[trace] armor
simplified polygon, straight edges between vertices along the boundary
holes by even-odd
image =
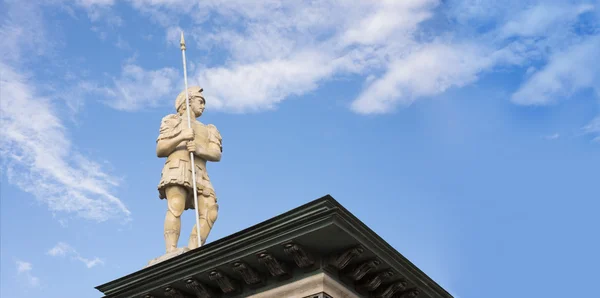
[[[190,209],[194,209],[191,165],[189,152],[187,151],[185,142],[181,142],[176,148],[167,158],[163,167],[160,181],[158,185],[159,199],[166,199],[165,187],[172,185],[184,186],[188,191],[188,196],[186,199],[185,210]],[[213,125],[205,125],[194,119],[192,119],[192,125],[194,132],[194,141],[198,145],[205,148],[216,148],[222,152],[222,138],[217,128]],[[176,114],[172,114],[162,118],[159,134],[157,141],[168,139],[175,137],[181,133],[182,129],[187,128],[187,120],[185,116]],[[206,169],[206,161],[196,156],[195,159],[196,183],[198,196],[216,196]]]

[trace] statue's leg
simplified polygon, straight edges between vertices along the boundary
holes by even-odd
[[[187,192],[185,188],[180,186],[168,186],[165,191],[168,203],[168,208],[165,219],[164,226],[164,233],[166,248],[166,252],[168,253],[176,249],[181,229],[181,216],[185,208]]]
[[[212,194],[208,196],[200,195],[198,197],[199,216],[200,228],[201,240],[202,246],[205,242],[213,226],[217,219],[218,215],[218,205],[216,201],[216,197]],[[188,248],[193,249],[198,248],[197,237],[197,230],[195,224],[190,236],[188,246]]]

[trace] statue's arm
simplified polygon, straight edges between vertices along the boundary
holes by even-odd
[[[222,152],[222,138],[219,132],[214,125],[208,125],[209,133],[209,143],[208,148],[204,148],[197,146],[195,154],[201,158],[208,161],[214,162],[218,162],[221,160]]]
[[[185,138],[182,134],[180,125],[181,119],[174,114],[166,116],[162,119],[159,134],[159,136],[157,140],[156,153],[158,157],[168,157],[175,149],[179,144],[185,140]]]
[[[210,147],[213,147],[209,145],[209,148],[207,148],[197,147],[195,154],[197,156],[207,161],[215,162],[219,162],[221,158],[221,151],[219,150],[213,150],[215,149]]]
[[[183,137],[182,138],[181,135],[169,139],[158,140],[156,150],[157,157],[168,157],[182,141],[184,141]]]

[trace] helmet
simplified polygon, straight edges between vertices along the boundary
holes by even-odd
[[[194,96],[200,96],[204,101],[204,98],[202,94],[203,88],[196,86],[192,86],[187,89],[189,93],[189,97],[191,98]],[[184,90],[177,96],[175,106],[175,107],[178,112],[182,105],[185,105],[186,101],[186,91]]]

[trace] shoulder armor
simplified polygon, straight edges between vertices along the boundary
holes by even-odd
[[[181,126],[179,125],[182,121],[181,117],[176,114],[171,114],[162,118],[160,127],[159,134],[157,141],[165,139],[170,139],[177,136],[181,131]]]
[[[207,127],[210,133],[209,141],[218,145],[222,152],[222,137],[220,133],[216,127],[212,124],[208,124]]]

